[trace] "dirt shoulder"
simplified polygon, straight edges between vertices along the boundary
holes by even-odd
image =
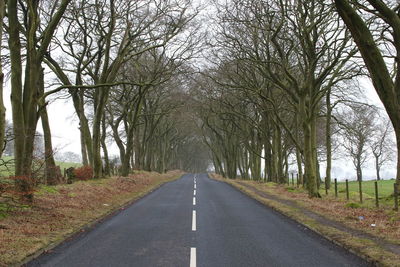
[[[214,174],[210,174],[211,178],[230,184],[263,204],[276,210],[297,221],[306,227],[322,235],[333,242],[374,263],[379,266],[400,266],[400,215],[390,210],[380,209],[360,208],[362,207],[354,208],[348,207],[344,201],[337,200],[333,197],[326,197],[322,199],[310,199],[304,191],[291,187],[278,185],[270,183],[262,183],[254,181],[225,179]]]
[[[36,192],[33,206],[9,212],[5,218],[0,219],[0,266],[17,266],[38,255],[49,250],[58,244],[80,232],[84,231],[96,223],[109,216],[147,194],[165,183],[180,178],[183,173],[179,171],[171,171],[165,174],[141,172],[126,178],[118,177],[80,182],[69,185],[43,186]]]

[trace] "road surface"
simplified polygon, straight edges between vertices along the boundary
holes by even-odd
[[[251,199],[227,184],[209,179],[206,174],[189,174],[176,181],[166,184],[159,189],[143,198],[117,215],[98,225],[93,229],[59,246],[50,253],[41,256],[27,265],[30,266],[97,266],[120,266],[151,267],[155,266],[166,267],[189,267],[202,266],[206,267],[269,266],[369,266],[366,262],[272,210]]]

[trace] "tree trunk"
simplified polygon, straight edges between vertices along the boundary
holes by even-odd
[[[85,166],[89,165],[87,150],[87,149],[83,132],[80,125],[79,130],[80,130],[80,134],[81,148],[82,164]]]
[[[314,150],[315,144],[313,144],[314,136],[313,130],[316,128],[313,124],[315,121],[312,114],[307,114],[307,109],[305,99],[301,97],[299,106],[300,108],[300,112],[302,120],[302,124],[304,139],[304,156],[305,164],[306,184],[308,192],[309,197],[320,197],[317,186],[317,180],[315,155]]]
[[[93,121],[92,144],[93,162],[93,166],[94,178],[103,178],[103,172],[102,170],[103,166],[101,156],[100,144],[101,142],[101,122],[103,117],[104,111],[105,106],[108,98],[109,88],[107,87],[103,87],[98,92],[98,99],[97,104],[95,108],[94,120]]]
[[[374,155],[375,158],[376,170],[377,179],[378,181],[381,180],[380,173],[379,158],[377,155]]]
[[[4,75],[2,67],[2,61],[0,60],[0,159],[2,156],[3,152],[5,148],[5,139],[6,117],[6,109],[4,105],[3,95],[3,91]],[[5,0],[0,0],[0,36],[3,36],[3,23],[5,11]],[[0,47],[4,47],[2,45],[2,39],[0,39]],[[1,50],[0,51],[0,58],[1,60],[2,56]]]
[[[298,174],[299,184],[303,184],[303,174],[302,159],[301,154],[298,147],[297,149],[296,147],[296,158]]]
[[[84,99],[83,90],[81,90],[78,93],[75,89],[74,91],[70,91],[72,98],[75,110],[78,116],[80,125],[81,137],[81,147],[83,163],[86,160],[83,158],[87,158],[87,163],[92,166],[93,166],[92,138],[91,135],[88,121],[85,114],[84,107]]]
[[[34,117],[37,113],[36,109],[31,110],[31,103],[28,104],[29,98],[32,92],[24,91],[22,83],[22,64],[21,47],[17,6],[17,0],[9,0],[7,5],[8,9],[9,31],[9,40],[11,71],[11,101],[13,122],[14,138],[14,148],[15,168],[16,184],[17,190],[23,194],[22,198],[31,203],[33,199],[33,186],[31,174],[31,168],[32,154],[28,154],[30,149],[26,146],[31,142],[33,147],[33,137],[27,135],[33,133],[27,124],[26,126],[25,114],[24,112],[30,111]],[[31,67],[31,58],[27,58],[26,68]],[[24,90],[34,90],[34,88],[29,88],[29,87]],[[30,142],[27,141],[29,137]]]
[[[359,161],[357,161],[356,171],[357,173],[357,181],[362,181],[362,170],[361,165]]]
[[[122,162],[121,170],[121,174],[123,177],[127,177],[129,175],[130,169],[130,160],[132,156],[133,150],[133,133],[134,129],[130,129],[128,133],[127,134],[127,139],[126,150],[125,156]]]
[[[134,142],[134,160],[135,164],[133,166],[134,169],[141,169],[140,160],[141,149],[140,138],[140,132],[139,127],[136,127],[135,131]]]
[[[104,175],[106,176],[110,176],[110,165],[108,153],[106,142],[106,133],[107,135],[106,128],[105,115],[103,115],[102,124],[102,128],[101,145],[103,150],[104,160]]]
[[[296,158],[298,174],[298,179],[299,179],[298,183],[302,185],[304,185],[303,165],[303,162],[301,152],[299,147],[296,147]],[[301,121],[298,114],[296,112],[296,127],[299,129],[296,129],[296,139],[299,140],[300,140],[300,129],[302,126]]]
[[[331,183],[331,178],[332,158],[332,153],[331,132],[331,118],[332,120],[331,112],[332,114],[331,102],[330,98],[331,90],[328,90],[326,97],[326,107],[327,109],[325,131],[326,129],[326,137],[325,141],[326,147],[326,155],[327,159],[326,164],[326,179],[325,186],[329,189],[330,189]]]
[[[54,154],[52,144],[52,140],[51,131],[46,105],[46,103],[40,103],[41,106],[39,107],[44,137],[44,143],[45,155],[44,153],[45,161],[45,171],[46,183],[49,185],[56,185],[62,181],[61,177],[61,172],[60,168],[56,164],[54,158]],[[40,75],[40,83],[39,90],[40,95],[44,95],[44,73],[42,68]]]

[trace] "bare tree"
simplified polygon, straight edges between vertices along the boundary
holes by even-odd
[[[102,177],[102,165],[100,149],[101,139],[101,123],[104,116],[104,112],[111,88],[125,83],[116,81],[119,72],[123,65],[149,50],[164,47],[180,38],[178,37],[186,28],[198,12],[190,9],[191,1],[176,1],[170,0],[166,1],[154,0],[131,1],[123,0],[117,6],[114,0],[102,0],[95,3],[84,1],[76,1],[69,11],[70,16],[67,21],[66,32],[60,41],[56,41],[58,46],[68,57],[61,64],[50,56],[47,57],[47,62],[51,68],[57,75],[63,85],[54,91],[68,88],[74,102],[74,106],[80,120],[80,128],[82,132],[82,151],[86,151],[83,155],[84,160],[87,152],[89,163],[93,165],[95,177]],[[93,89],[93,118],[91,132],[84,111],[85,103],[83,89]],[[94,37],[90,34],[94,32]]]
[[[370,147],[375,160],[376,176],[376,180],[381,180],[380,171],[382,167],[389,162],[393,160],[393,155],[395,155],[394,147],[394,143],[392,138],[393,130],[390,120],[382,120],[374,126],[375,129],[374,134],[371,139]]]
[[[362,169],[369,156],[369,146],[373,135],[374,135],[376,115],[376,109],[366,105],[358,105],[356,106],[352,106],[350,110],[341,114],[341,119],[342,135],[344,140],[343,145],[347,155],[351,158],[356,171],[358,181],[362,181]]]
[[[396,180],[400,184],[400,70],[399,66],[400,60],[400,18],[398,15],[399,5],[397,1],[387,1],[375,0],[359,1],[335,0],[334,2],[339,14],[350,31],[358,47],[370,74],[372,82],[386,110],[393,125],[397,143],[397,171]]]

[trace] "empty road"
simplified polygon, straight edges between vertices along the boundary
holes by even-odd
[[[189,267],[202,266],[206,267],[269,266],[369,266],[366,262],[272,210],[251,199],[227,184],[209,179],[206,174],[189,174],[176,181],[168,183],[135,203],[117,215],[98,225],[93,229],[59,246],[50,253],[41,256],[27,265],[30,266],[103,266],[168,267]]]

